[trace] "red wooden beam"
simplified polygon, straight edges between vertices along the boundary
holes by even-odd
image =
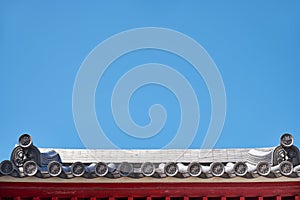
[[[202,200],[210,200],[206,197],[220,197],[220,200],[226,200],[226,197],[261,197],[257,200],[263,200],[263,197],[268,196],[272,196],[278,200],[282,196],[297,196],[296,200],[300,200],[298,196],[300,195],[300,182],[267,182],[219,183],[183,183],[138,183],[140,182],[134,183],[50,183],[32,182],[28,183],[24,182],[0,182],[0,197],[14,197],[14,200],[21,200],[21,197],[34,197],[47,198],[52,197],[52,200],[60,200],[57,198],[70,198],[74,197],[81,198],[109,198],[109,200],[114,200],[119,197],[165,197],[166,200],[173,200],[168,197],[202,197]],[[240,200],[244,200],[246,199],[240,198]]]

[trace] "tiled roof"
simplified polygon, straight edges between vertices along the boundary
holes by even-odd
[[[0,172],[1,176],[23,177],[28,176],[33,176],[41,178],[54,177],[58,177],[67,179],[75,177],[92,178],[115,178],[124,177],[135,178],[152,177],[156,178],[173,177],[181,178],[192,177],[196,177],[204,179],[210,177],[232,178],[238,176],[246,179],[260,176],[273,177],[277,177],[284,176],[293,178],[300,177],[300,155],[299,150],[294,144],[294,139],[292,135],[284,133],[281,137],[281,143],[277,147],[249,149],[217,149],[181,150],[177,149],[161,150],[106,150],[76,149],[62,149],[38,148],[33,145],[31,136],[27,134],[20,135],[18,146],[17,144],[11,154],[11,159],[2,161],[0,165]]]

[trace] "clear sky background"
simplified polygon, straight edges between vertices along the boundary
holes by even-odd
[[[77,133],[72,114],[72,95],[74,82],[81,64],[87,55],[101,42],[113,35],[129,29],[145,27],[162,27],[172,29],[188,35],[204,47],[216,64],[222,76],[227,96],[227,114],[223,130],[215,148],[257,147],[274,146],[278,145],[280,135],[285,132],[294,134],[296,146],[300,146],[300,1],[215,1],[51,1],[19,1],[1,0],[0,6],[0,160],[8,158],[21,133],[27,132],[31,134],[35,145],[39,147],[68,148],[85,148]],[[150,62],[164,63],[181,70],[181,74],[186,74],[192,85],[197,85],[197,96],[199,100],[201,116],[199,132],[190,148],[200,147],[209,123],[210,115],[210,103],[209,94],[201,76],[195,76],[190,67],[182,67],[188,64],[178,57],[161,51],[151,50],[144,50],[131,53],[117,60],[108,70],[99,84],[96,95],[97,116],[108,138],[121,148],[159,148],[171,139],[178,126],[180,115],[178,103],[170,91],[156,85],[148,85],[133,94],[130,104],[130,110],[133,118],[139,125],[146,125],[149,121],[147,114],[148,106],[158,102],[165,105],[169,117],[159,142],[150,140],[142,143],[132,140],[118,129],[112,121],[109,98],[110,91],[118,77],[125,71],[137,65]]]

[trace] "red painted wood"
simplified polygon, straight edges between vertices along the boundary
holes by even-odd
[[[88,198],[92,197],[99,198],[109,198],[109,200],[114,200],[119,197],[167,197],[166,200],[170,197],[202,197],[202,200],[210,200],[206,197],[219,197],[223,200],[221,197],[261,197],[257,200],[262,200],[264,196],[272,197],[281,196],[300,196],[300,182],[267,182],[255,183],[251,182],[237,183],[158,183],[42,183],[0,182],[0,197],[14,197],[14,200],[21,200],[21,197],[33,197],[48,198],[52,197],[52,200],[60,200],[57,198],[70,198],[74,197],[81,198]],[[246,199],[240,198],[240,200],[244,200]]]
[[[276,200],[281,200],[282,199],[281,196],[276,196]]]

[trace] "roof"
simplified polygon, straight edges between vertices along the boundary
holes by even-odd
[[[18,143],[12,151],[10,160],[5,160],[0,163],[0,181],[36,181],[34,180],[53,182],[59,181],[76,182],[91,182],[100,180],[103,182],[141,182],[163,181],[172,182],[205,182],[209,181],[234,182],[262,181],[267,182],[273,182],[275,177],[277,181],[300,181],[300,155],[299,150],[294,144],[294,139],[292,135],[288,134],[283,134],[280,139],[281,143],[274,147],[248,149],[250,148],[228,149],[189,149],[139,150],[77,149],[63,149],[39,148],[33,145],[31,135],[24,134],[19,137]]]
[[[221,183],[239,183],[252,182],[256,183],[267,182],[273,183],[271,182],[300,182],[300,177],[294,178],[296,177],[289,177],[283,176],[275,178],[270,177],[260,176],[251,179],[242,177],[228,178],[217,177],[205,178],[194,177],[180,178],[172,177],[160,178],[146,177],[139,179],[129,177],[111,178],[102,177],[94,178],[90,179],[82,177],[75,177],[70,179],[66,179],[58,177],[46,178],[26,177],[22,178],[18,178],[10,176],[0,176],[0,182],[17,182],[30,183],[34,182],[45,183],[135,183],[139,182],[148,183],[154,183],[158,182],[163,183],[208,183],[212,182]]]
[[[85,163],[91,163],[96,161],[109,162],[114,162],[118,163],[125,162],[139,163],[148,162],[160,163],[165,162],[182,162],[187,163],[195,161],[206,163],[215,162],[231,162],[246,161],[247,155],[251,149],[247,148],[233,149],[170,149],[161,149],[139,150],[101,149],[60,149],[42,148],[38,148],[42,152],[48,152],[52,150],[56,151],[60,156],[62,160],[66,163],[72,163],[78,161]],[[270,153],[275,147],[271,147],[269,148],[260,148],[256,151],[262,152],[266,154]]]

